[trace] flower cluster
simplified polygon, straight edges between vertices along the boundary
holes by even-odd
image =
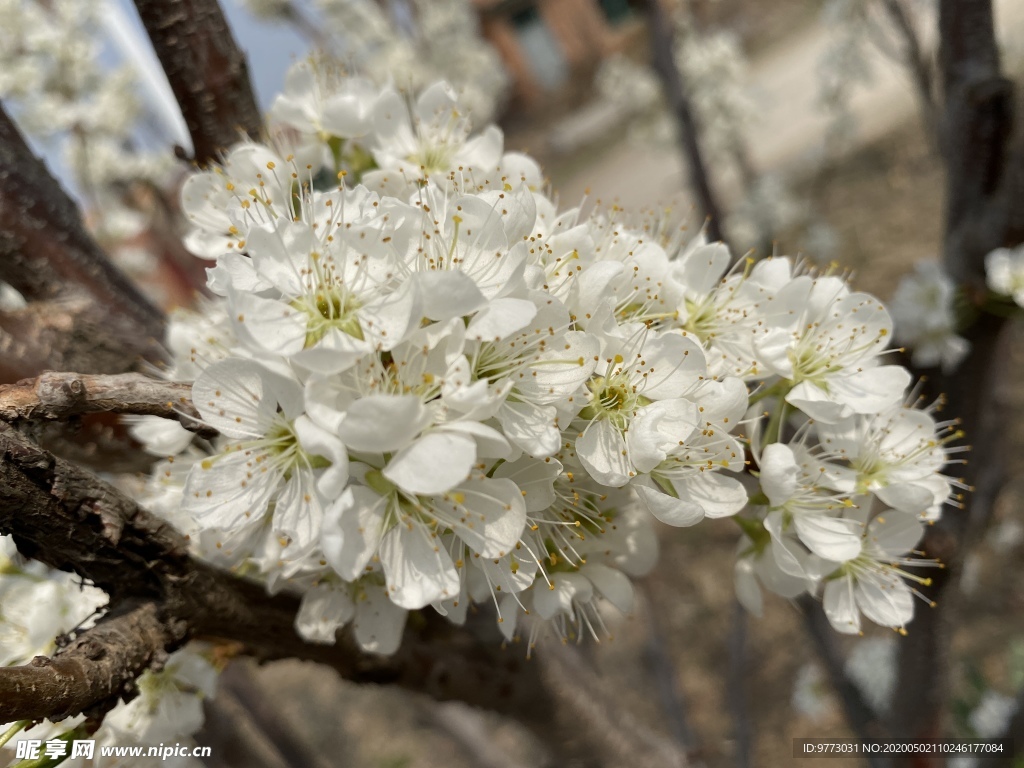
[[[241,0],[248,11],[259,18],[290,23],[317,48],[321,57],[380,84],[391,84],[405,91],[418,92],[440,78],[451,83],[459,93],[461,108],[479,122],[486,122],[495,118],[506,97],[510,80],[498,53],[481,34],[479,17],[470,0],[415,0],[390,6],[369,0],[316,0],[313,11],[295,0]]]
[[[107,713],[99,730],[87,735],[76,730],[86,721],[82,715],[56,723],[45,721],[26,729],[0,724],[0,734],[15,734],[5,746],[13,750],[19,741],[26,739],[45,742],[73,732],[76,738],[91,738],[101,745],[150,745],[160,742],[191,742],[191,736],[203,725],[202,699],[214,693],[217,672],[196,646],[170,654],[161,669],[144,672],[137,681],[139,695],[128,703],[120,703]],[[35,656],[51,656],[56,649],[56,638],[90,626],[106,601],[106,595],[96,588],[81,584],[70,574],[45,568],[42,564],[24,560],[18,555],[11,537],[0,538],[0,666],[28,664]],[[62,764],[73,766],[85,765],[83,758],[74,758]],[[114,759],[103,764],[112,768],[127,763]],[[199,761],[180,762],[181,767],[200,765]],[[145,764],[132,757],[132,765]]]
[[[679,527],[731,516],[743,533],[737,568],[738,589],[748,607],[760,609],[759,583],[784,596],[824,590],[826,612],[840,631],[856,630],[861,616],[900,629],[911,618],[912,549],[951,495],[951,481],[941,475],[953,426],[903,402],[911,375],[884,358],[893,323],[882,304],[839,279],[781,257],[734,264],[727,247],[659,221],[629,223],[617,212],[558,211],[532,158],[504,150],[502,132],[492,126],[474,135],[450,86],[433,84],[415,99],[361,80],[320,76],[314,65],[299,65],[274,111],[292,127],[271,145],[240,143],[218,167],[194,173],[182,190],[190,250],[211,262],[208,288],[218,297],[198,313],[177,315],[170,330],[171,378],[194,379],[193,402],[220,438],[196,442],[176,425],[140,419],[134,431],[156,454],[176,454],[153,473],[145,502],[187,532],[200,555],[304,596],[296,626],[306,638],[329,643],[346,623],[364,649],[386,654],[397,649],[407,612],[429,607],[461,623],[471,602],[492,602],[505,637],[603,633],[602,601],[628,612],[634,578],[652,568],[658,551],[651,518]]]

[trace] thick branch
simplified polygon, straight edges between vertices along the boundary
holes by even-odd
[[[122,371],[130,368],[138,354],[158,358],[158,340],[162,335],[162,315],[109,260],[87,232],[76,207],[44,165],[31,151],[5,111],[0,107],[0,279],[18,289],[28,300],[46,302],[41,308],[31,305],[20,312],[0,315],[0,340],[5,348],[5,367],[11,364],[7,354],[29,361],[42,358],[73,362],[78,369],[89,371]]]
[[[217,160],[221,152],[247,135],[254,138],[261,133],[262,121],[252,88],[244,55],[237,45],[217,0],[135,0],[136,7],[177,100],[193,142],[195,160],[202,165]]]
[[[675,60],[673,27],[663,8],[660,0],[644,0],[643,4],[647,11],[650,41],[653,59],[652,64],[660,79],[668,105],[678,124],[682,151],[690,169],[690,184],[692,192],[696,197],[701,215],[707,219],[707,231],[710,241],[721,241],[725,239],[722,228],[722,209],[712,188],[708,171],[700,143],[699,129],[683,79]]]
[[[185,626],[179,624],[177,633],[160,617],[157,605],[146,601],[116,615],[107,615],[94,627],[84,632],[53,658],[38,656],[28,665],[3,669],[2,694],[0,698],[0,721],[47,718],[60,720],[105,704],[110,704],[133,687],[135,679],[149,667],[166,659],[168,651],[183,642]]]
[[[472,628],[458,628],[437,617],[415,617],[402,649],[390,658],[362,653],[346,634],[336,646],[309,645],[293,630],[299,599],[287,594],[267,595],[262,585],[241,579],[189,557],[186,539],[112,487],[35,446],[10,427],[0,424],[0,534],[13,534],[20,552],[61,570],[74,571],[108,593],[114,607],[125,601],[150,600],[160,605],[162,619],[171,628],[183,623],[189,635],[234,640],[260,659],[293,657],[325,663],[353,681],[394,683],[442,699],[457,699],[529,719],[551,719],[551,710],[538,694],[537,664],[528,664],[520,652],[502,651],[496,626],[488,628],[494,636],[482,639]],[[65,714],[82,703],[55,698],[31,710]],[[20,673],[0,669],[0,700],[5,700]],[[19,719],[25,715],[17,710],[7,719]]]
[[[211,436],[216,433],[199,423],[199,413],[191,402],[191,383],[162,381],[136,373],[112,375],[87,375],[75,373],[47,372],[35,378],[0,386],[0,419],[10,423],[35,420],[63,420],[85,413],[110,412],[119,414],[150,415],[179,420],[186,428]]]

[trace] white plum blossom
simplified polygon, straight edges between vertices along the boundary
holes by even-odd
[[[824,464],[826,484],[837,490],[855,494],[873,493],[881,502],[893,508],[929,519],[937,519],[941,513],[941,506],[951,499],[952,481],[943,476],[942,471],[955,449],[944,448],[944,444],[961,436],[954,422],[937,423],[928,411],[912,408],[899,404],[873,416],[852,416],[835,424],[816,424],[819,442],[836,460]]]
[[[988,287],[997,294],[1010,297],[1019,307],[1024,307],[1024,247],[1018,247],[1014,249],[1002,248],[994,250],[987,255],[985,260],[986,278]]]
[[[927,585],[931,580],[905,569],[935,564],[935,562],[909,557],[925,532],[923,524],[916,516],[895,510],[886,510],[878,515],[865,526],[861,554],[843,564],[826,578],[823,592],[824,610],[832,626],[839,632],[855,634],[861,632],[861,614],[877,624],[903,632],[913,616],[913,600],[916,590],[906,582]]]
[[[793,385],[786,395],[786,401],[819,422],[833,423],[853,413],[874,414],[900,399],[911,379],[909,372],[900,366],[879,364],[893,326],[889,314],[879,301],[867,294],[852,292],[838,277],[802,275],[794,279],[776,293],[771,317],[763,334],[756,337],[755,350],[766,370],[778,375]]]
[[[108,731],[110,740],[116,743],[150,743],[169,742],[200,730],[204,721],[202,703],[204,698],[213,696],[216,686],[218,672],[208,660],[194,649],[186,648],[171,654],[158,671],[149,670],[138,679],[139,696],[126,704],[119,705],[104,718],[104,730]]]
[[[955,299],[955,284],[936,262],[919,262],[914,272],[902,278],[892,299],[891,308],[897,342],[910,346],[912,362],[919,367],[940,367],[947,373],[956,369],[971,348],[969,342],[956,334]]]

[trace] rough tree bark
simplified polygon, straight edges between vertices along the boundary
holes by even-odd
[[[135,5],[169,81],[191,136],[195,161],[201,165],[216,161],[222,152],[246,136],[257,138],[262,130],[262,118],[255,99],[244,54],[238,47],[217,0],[136,0]]]
[[[129,369],[138,356],[159,357],[162,315],[121,272],[113,266],[86,230],[75,205],[31,150],[6,112],[0,106],[0,279],[20,291],[31,304],[21,311],[0,313],[0,375],[9,380],[36,373],[46,365],[87,372],[117,372]]]

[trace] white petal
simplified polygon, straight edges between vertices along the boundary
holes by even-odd
[[[642,349],[643,363],[638,365],[644,374],[641,394],[652,399],[659,400],[681,397],[693,388],[707,372],[706,358],[703,349],[691,339],[678,334],[668,333],[647,341]]]
[[[451,558],[442,546],[441,540],[426,524],[410,519],[401,521],[387,532],[382,538],[379,553],[387,584],[388,596],[397,606],[411,610],[422,608],[435,601],[448,599],[460,593],[460,579]]]
[[[746,506],[748,499],[747,493],[741,481],[716,471],[705,470],[682,483],[676,483],[676,489],[681,497],[699,505],[703,509],[706,516],[710,518],[719,518],[734,515]]]
[[[345,580],[354,580],[360,576],[377,550],[383,533],[382,529],[388,498],[379,496],[369,488],[356,486],[346,489],[340,497],[328,506],[325,511],[321,536],[321,546],[328,564]]]
[[[882,626],[897,628],[905,626],[913,617],[914,608],[912,592],[905,582],[894,574],[878,574],[872,573],[870,578],[861,579],[856,583],[855,592],[857,605],[867,618]]]
[[[867,414],[879,413],[901,400],[912,379],[910,372],[898,365],[884,365],[862,370],[847,376],[837,376],[829,381],[830,392],[836,400],[847,405],[856,413]]]
[[[316,424],[310,417],[304,414],[294,421],[293,427],[303,451],[312,456],[318,456],[331,462],[330,466],[318,473],[317,488],[326,499],[333,499],[339,496],[348,481],[348,454],[339,438]]]
[[[353,624],[354,634],[357,642],[364,651],[384,655],[390,655],[396,652],[401,644],[402,636],[407,616],[407,611],[394,604],[386,595],[384,589],[369,584],[363,591],[356,603],[356,614]]]
[[[786,396],[786,401],[811,418],[824,423],[834,423],[848,416],[854,411],[843,402],[839,402],[823,389],[808,381],[803,381],[795,386]]]
[[[142,444],[147,453],[158,456],[173,456],[181,452],[190,445],[194,437],[193,433],[185,429],[179,422],[155,416],[142,416],[136,418],[129,429],[131,437]]]
[[[634,485],[637,494],[645,508],[658,519],[667,524],[678,527],[691,526],[701,521],[704,517],[704,511],[701,506],[693,502],[676,498],[665,493],[659,489],[642,485]]]
[[[238,450],[194,464],[187,478],[182,498],[182,508],[203,528],[233,529],[256,523],[261,520],[271,499],[277,490],[281,477],[279,469],[263,472],[258,470],[262,461],[269,461],[269,456],[249,451]]]
[[[371,345],[368,341],[359,339],[337,328],[330,327],[313,346],[302,349],[291,356],[293,362],[311,371],[326,375],[336,374],[348,369],[363,356],[371,351]]]
[[[308,469],[295,467],[276,501],[273,516],[273,527],[275,531],[286,534],[299,549],[304,549],[318,538],[322,527],[323,511],[320,497],[317,491],[313,472]]]
[[[629,459],[625,440],[621,432],[607,420],[600,419],[590,423],[582,435],[576,442],[577,455],[581,462],[595,480],[603,485],[614,487],[620,487],[626,484],[634,473]]]
[[[293,355],[303,349],[306,342],[308,319],[305,314],[296,310],[284,302],[265,298],[245,293],[232,293],[231,303],[236,331],[240,339],[256,350],[262,350],[285,356]]]
[[[355,615],[355,607],[346,587],[339,587],[328,584],[320,584],[311,588],[303,595],[295,621],[296,631],[307,641],[334,645],[336,630],[345,624]]]
[[[593,335],[577,331],[571,331],[564,334],[562,345],[553,345],[540,354],[537,364],[531,366],[529,375],[516,382],[516,391],[522,395],[522,399],[539,404],[564,403],[567,397],[576,394],[593,373],[600,350],[600,343]],[[584,398],[578,398],[582,406]]]
[[[193,383],[192,396],[193,402],[207,424],[229,437],[242,438],[262,437],[271,418],[276,411],[277,404],[271,393],[265,391],[264,370],[251,361],[234,358],[216,362],[205,369]]]
[[[587,578],[577,573],[556,573],[551,576],[551,587],[542,581],[536,582],[533,588],[533,603],[538,616],[543,619],[550,619],[561,613],[575,620],[574,600],[581,604],[589,603],[593,596],[593,586]]]
[[[364,396],[350,405],[338,429],[338,433],[345,444],[355,451],[382,452],[394,452],[406,447],[431,422],[431,415],[418,397],[411,395],[381,395]]]
[[[698,424],[698,412],[696,403],[678,398],[659,401],[639,409],[632,421],[627,436],[630,459],[635,467],[642,472],[650,472],[667,457],[669,451],[679,445],[689,437]]]
[[[854,559],[860,554],[862,545],[860,524],[856,521],[829,517],[825,515],[809,514],[801,514],[794,517],[794,528],[802,543],[815,554],[827,560],[839,563]]]
[[[772,507],[780,507],[792,498],[798,486],[799,469],[792,449],[787,445],[779,443],[773,443],[764,448],[760,463],[760,484]]]
[[[750,558],[742,557],[737,559],[734,568],[734,578],[736,594],[738,600],[748,612],[760,618],[763,614],[763,597],[754,572],[754,568]]]
[[[498,430],[474,420],[466,419],[457,421],[451,421],[441,425],[437,428],[439,432],[459,434],[472,437],[476,443],[478,458],[507,459],[512,457],[511,446],[503,434]]]
[[[449,490],[467,478],[477,455],[476,444],[472,438],[462,435],[445,432],[432,432],[425,435],[397,454],[382,472],[386,478],[407,492],[419,494],[438,494]]]
[[[422,310],[425,317],[440,322],[453,318],[469,315],[486,305],[486,299],[476,284],[468,275],[458,271],[438,271],[416,273],[415,277],[423,302]]]
[[[833,628],[841,633],[850,634],[858,634],[860,630],[860,613],[857,608],[853,585],[851,580],[848,576],[827,582],[824,589],[823,602],[826,615]]]
[[[882,502],[891,507],[902,511],[917,514],[924,512],[931,507],[934,502],[934,496],[932,490],[925,486],[912,483],[897,483],[877,489],[874,493]]]
[[[392,349],[404,340],[419,324],[424,313],[419,283],[414,280],[407,280],[397,289],[362,307],[358,313],[360,323],[368,342],[381,349],[388,350]]]
[[[497,417],[507,437],[524,451],[533,457],[542,458],[551,456],[558,451],[561,443],[561,434],[557,425],[557,412],[554,406],[539,406],[526,402],[515,402],[506,400],[497,411]]]
[[[531,513],[544,511],[555,502],[554,482],[562,471],[562,465],[557,461],[545,461],[524,457],[516,461],[502,463],[493,473],[493,478],[506,478],[512,480],[521,491],[526,505],[526,510]]]
[[[782,572],[791,576],[799,578],[807,578],[808,574],[804,564],[806,554],[800,544],[789,536],[783,529],[783,513],[779,511],[773,511],[766,516],[763,523],[765,528],[772,536],[771,553],[775,563]]]
[[[508,337],[527,326],[537,314],[537,307],[532,301],[514,298],[499,298],[493,300],[473,317],[466,331],[467,337],[480,341],[498,341]]]
[[[917,546],[924,534],[925,527],[921,520],[914,514],[892,510],[882,513],[869,524],[868,531],[868,540],[888,556],[894,558],[902,556],[913,550]]]
[[[431,508],[435,515],[456,533],[472,550],[486,558],[500,558],[511,552],[520,538],[526,525],[526,507],[520,490],[512,480],[484,478],[467,481],[435,501]]]
[[[631,612],[634,604],[634,592],[632,584],[628,577],[620,571],[598,564],[588,564],[583,567],[581,573],[592,582],[598,593],[610,602],[622,613],[627,614]]]

